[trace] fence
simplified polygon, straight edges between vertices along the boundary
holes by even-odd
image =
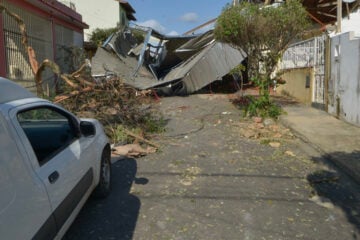
[[[325,87],[324,89],[325,75],[325,45],[327,37],[328,36],[324,35],[317,37],[304,41],[293,44],[286,50],[280,63],[280,70],[287,70],[301,68],[313,68],[314,72],[314,77],[312,98],[312,102],[316,104],[324,104],[324,96]]]

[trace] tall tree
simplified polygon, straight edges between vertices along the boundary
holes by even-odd
[[[243,1],[239,4],[234,6],[228,6],[219,17],[215,29],[215,35],[216,39],[222,42],[228,43],[242,50],[247,54],[248,60],[248,66],[247,70],[250,78],[260,87],[260,93],[266,101],[270,102],[268,91],[269,86],[271,83],[271,75],[282,55],[292,41],[307,28],[309,22],[307,13],[299,0],[288,0],[285,2],[275,7]]]

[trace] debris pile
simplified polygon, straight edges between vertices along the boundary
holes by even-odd
[[[139,91],[123,83],[121,79],[114,75],[111,79],[104,79],[89,86],[74,89],[70,85],[65,88],[65,92],[60,95],[56,96],[54,101],[58,103],[67,109],[75,113],[77,116],[85,118],[97,118],[104,126],[106,133],[114,143],[122,142],[123,143],[129,143],[135,139],[139,139],[144,142],[144,138],[148,133],[152,133],[161,130],[162,119],[152,106],[153,99],[151,98],[152,93],[148,91]],[[133,133],[128,129],[132,129],[138,133]],[[87,79],[86,81],[90,83]]]
[[[186,95],[199,91],[213,82],[220,81],[235,67],[241,63],[246,57],[245,53],[228,45],[215,41],[213,31],[210,30],[202,34],[192,35],[166,36],[153,29],[136,26],[120,30],[116,33],[109,36],[102,47],[98,49],[92,60],[92,75],[95,77],[104,75],[108,72],[112,72],[119,76],[122,76],[126,83],[138,89],[143,90],[150,89],[155,90],[162,95]],[[141,43],[134,40],[134,33],[139,33],[144,37]]]
[[[123,82],[117,75],[109,75],[95,79],[90,74],[90,66],[84,64],[80,69],[71,74],[62,74],[61,77],[64,81],[62,88],[63,92],[54,98],[54,102],[59,104],[71,111],[81,118],[94,118],[100,121],[104,127],[106,133],[115,147],[113,147],[113,156],[122,155],[132,157],[140,156],[155,152],[160,146],[146,139],[147,135],[150,133],[158,132],[163,130],[163,123],[161,115],[152,107],[153,100],[152,95],[152,91],[139,91]],[[149,146],[147,148],[143,148],[138,144],[141,142]]]
[[[26,50],[36,86],[37,95],[41,97],[46,97],[50,98],[50,93],[49,89],[44,89],[43,73],[48,69],[52,71],[56,77],[57,93],[53,100],[60,105],[74,113],[78,116],[85,118],[97,118],[103,125],[106,133],[113,143],[120,144],[132,143],[135,142],[136,146],[140,142],[153,146],[154,148],[143,150],[139,147],[133,147],[123,155],[134,155],[134,152],[141,154],[149,153],[155,151],[160,146],[150,141],[146,140],[147,134],[162,131],[163,127],[162,117],[152,109],[151,90],[138,91],[134,87],[124,84],[123,80],[113,73],[95,77],[91,76],[91,63],[87,61],[73,73],[63,73],[59,65],[48,59],[39,62],[36,56],[35,50],[29,44],[26,26],[22,18],[9,10],[0,3],[0,13],[4,12],[10,16],[17,22],[21,35],[22,43]],[[124,42],[119,46],[123,46],[128,42]]]
[[[257,118],[253,118],[252,121],[247,121],[236,123],[239,124],[240,129],[239,131],[242,136],[250,139],[254,139],[258,140],[262,143],[265,144],[265,143],[275,148],[278,148],[284,140],[289,140],[294,138],[294,136],[290,130],[276,123],[274,120],[270,119],[261,120]]]
[[[142,147],[138,144],[129,144],[125,145],[117,146],[113,148],[113,152],[112,154],[114,157],[119,156],[137,157],[152,153],[154,153],[158,150],[156,148],[148,146],[149,147],[144,148]]]

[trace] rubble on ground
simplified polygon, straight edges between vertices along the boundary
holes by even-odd
[[[137,157],[145,155],[152,153],[154,153],[158,150],[156,148],[148,146],[149,147],[144,148],[142,147],[138,144],[125,144],[127,145],[123,145],[117,146],[112,148],[112,155],[113,157],[122,156],[133,157]]]
[[[234,48],[229,45],[215,41],[213,31],[211,30],[203,34],[170,36],[164,35],[150,28],[136,26],[129,28],[121,29],[116,33],[110,36],[104,44],[97,51],[92,60],[92,74],[94,78],[113,73],[123,78],[128,85],[140,90],[152,89],[163,95],[185,95],[193,93],[202,89],[213,82],[222,80],[231,70],[242,62],[246,56],[244,52]],[[138,42],[135,35],[141,33],[144,37],[143,42]]]
[[[252,120],[248,119],[241,122],[237,123],[240,127],[239,131],[242,136],[251,139],[259,140],[261,142],[268,142],[269,145],[276,148],[280,146],[281,142],[285,140],[289,140],[294,138],[294,136],[289,129],[279,124],[275,121],[271,119],[264,119],[255,118]]]
[[[154,114],[151,105],[151,101],[149,97],[153,91],[140,91],[124,83],[120,77],[112,72],[106,72],[105,75],[94,78],[90,75],[91,69],[91,63],[87,59],[74,73],[63,73],[58,65],[53,61],[46,59],[41,62],[38,61],[35,50],[31,47],[28,40],[26,26],[23,20],[16,14],[0,4],[0,12],[4,12],[12,17],[16,22],[20,30],[22,40],[22,44],[26,51],[27,55],[34,77],[38,97],[48,98],[83,118],[97,118],[103,125],[106,133],[112,142],[118,143],[121,137],[123,141],[129,141],[129,135],[136,143],[141,142],[153,146],[152,151],[159,147],[155,144],[145,139],[146,133],[156,130],[158,124],[157,120],[162,118],[158,114]],[[49,68],[56,78],[56,89],[44,89],[43,73]],[[140,151],[140,146],[137,148],[133,147],[132,154],[136,151]],[[135,129],[137,133],[133,132],[127,129]],[[122,46],[127,44],[129,42],[123,42]]]
[[[76,114],[77,116],[85,118],[97,118],[104,126],[106,133],[114,144],[120,140],[117,135],[125,135],[144,142],[149,145],[143,135],[148,134],[148,121],[152,119],[155,121],[160,117],[152,107],[153,98],[152,93],[147,91],[143,92],[125,84],[120,78],[115,76],[110,79],[104,79],[94,85],[90,88],[86,87],[75,91],[69,88],[63,93],[56,96],[54,101]],[[129,129],[138,129],[139,134],[132,133]],[[124,143],[130,143],[123,139]]]

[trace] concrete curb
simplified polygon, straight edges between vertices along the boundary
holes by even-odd
[[[309,144],[310,142],[312,147],[321,154],[325,160],[329,162],[335,167],[342,171],[342,172],[348,176],[353,180],[359,184],[360,184],[360,172],[357,172],[356,170],[345,164],[339,159],[335,156],[329,153],[322,149],[319,145],[314,143],[310,140],[304,135],[293,127],[292,124],[282,117],[280,117],[279,120],[281,124],[290,129],[294,134],[296,136],[304,142]]]

